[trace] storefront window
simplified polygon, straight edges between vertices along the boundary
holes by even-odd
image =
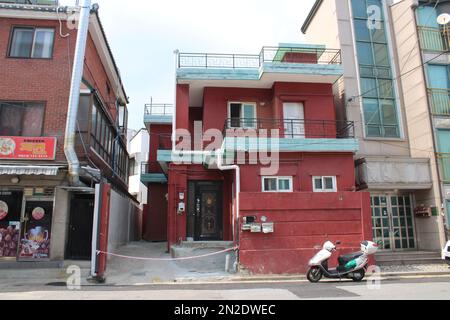
[[[16,258],[18,250],[20,233],[20,222],[22,203],[22,199],[23,193],[18,191],[0,191],[0,258]]]

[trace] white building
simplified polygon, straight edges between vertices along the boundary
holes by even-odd
[[[147,188],[141,181],[141,168],[142,164],[148,162],[149,150],[149,134],[145,128],[138,131],[133,131],[129,134],[128,149],[130,156],[129,184],[129,192],[136,197],[141,206],[147,204]]]

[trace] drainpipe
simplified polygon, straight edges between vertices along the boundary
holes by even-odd
[[[220,149],[215,152],[215,153],[217,157],[217,163],[218,169],[222,171],[235,170],[236,195],[236,217],[233,217],[232,225],[233,229],[233,239],[235,246],[238,242],[238,238],[236,230],[236,222],[239,222],[240,214],[240,191],[241,187],[240,182],[240,167],[237,165],[224,165],[223,162],[223,156],[224,150]]]
[[[69,178],[70,184],[75,186],[80,184],[79,176],[80,168],[80,163],[75,150],[76,129],[81,83],[83,74],[84,62],[90,15],[91,5],[91,0],[81,0],[80,15],[75,51],[73,66],[70,92],[65,134],[64,147],[64,152],[68,162],[69,170]]]

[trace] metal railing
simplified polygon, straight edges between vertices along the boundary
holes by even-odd
[[[174,107],[172,104],[146,104],[145,106],[144,113],[145,115],[164,116],[171,116],[173,115]]]
[[[340,139],[355,138],[354,122],[350,121],[316,120],[297,120],[275,119],[251,119],[247,118],[243,119],[239,118],[230,118],[226,120],[224,128],[224,136],[238,137],[243,134],[247,136],[252,133],[261,134],[261,130],[267,130],[267,137],[273,137],[271,130],[279,130],[279,138],[323,138]]]
[[[286,63],[315,64],[328,65],[341,64],[341,51],[337,49],[303,48],[292,47],[263,47],[259,55],[243,54],[226,54],[204,53],[180,53],[178,56],[178,68],[229,69],[252,69],[259,68],[265,63]]]
[[[435,115],[446,116],[450,116],[450,90],[448,89],[443,89],[429,88],[428,91],[430,98],[432,114]]]
[[[163,173],[161,167],[158,162],[144,162],[146,163],[141,163],[141,174],[162,173]]]
[[[450,182],[450,153],[438,153],[437,156],[439,160],[441,165],[442,175],[444,182]]]
[[[422,50],[429,51],[440,52],[444,52],[449,50],[449,33],[443,28],[438,28],[419,26],[418,29],[419,37]]]
[[[16,4],[35,5],[41,5],[54,6],[58,6],[59,4],[59,0],[0,0],[0,3]]]

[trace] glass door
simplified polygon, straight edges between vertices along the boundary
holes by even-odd
[[[18,250],[20,230],[20,220],[22,208],[22,204],[23,192],[19,191],[0,191],[0,259],[16,259]]]
[[[283,103],[284,121],[284,132],[286,138],[305,138],[305,134],[304,111],[304,107],[302,103]]]
[[[416,247],[415,238],[413,212],[411,197],[410,195],[403,196],[393,195],[375,195],[371,197],[373,225],[373,233],[374,241],[379,243],[381,248],[385,250],[402,250],[413,249]]]

